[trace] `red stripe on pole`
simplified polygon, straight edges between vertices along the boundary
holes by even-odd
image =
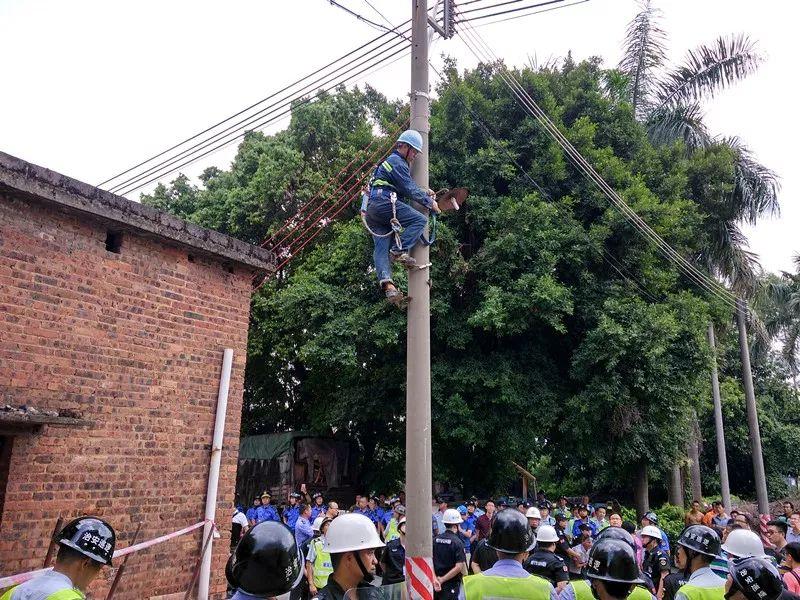
[[[432,567],[432,559],[425,557],[406,557],[406,570],[407,580],[410,582],[409,591],[412,597],[416,600],[433,600],[433,579],[434,575]]]

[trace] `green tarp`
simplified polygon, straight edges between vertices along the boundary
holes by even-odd
[[[247,436],[240,440],[239,460],[253,459],[268,460],[290,453],[292,449],[292,440],[304,437],[310,437],[314,434],[306,431],[291,431],[278,433]]]

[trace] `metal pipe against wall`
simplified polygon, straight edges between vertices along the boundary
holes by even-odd
[[[215,517],[219,477],[229,390],[233,355],[233,349],[224,349],[217,404],[215,424],[213,437],[206,499],[205,514],[206,522],[202,539],[209,539],[212,530]],[[203,555],[199,579],[198,600],[208,600],[209,594],[211,571],[211,561],[213,553],[213,542],[209,542]]]

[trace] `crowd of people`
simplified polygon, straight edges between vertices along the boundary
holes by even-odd
[[[476,588],[468,583],[477,575],[511,578],[529,576],[548,585],[540,600],[592,600],[592,572],[601,547],[605,557],[609,539],[616,543],[612,556],[627,555],[628,550],[619,550],[619,542],[630,551],[636,576],[630,595],[635,600],[729,600],[736,594],[725,595],[725,582],[731,583],[731,572],[738,560],[753,559],[762,577],[777,576],[782,600],[800,592],[800,514],[791,502],[783,503],[783,514],[767,523],[766,544],[760,539],[757,519],[741,510],[727,512],[719,501],[707,507],[696,501],[685,515],[686,527],[673,548],[654,511],[645,513],[637,524],[625,520],[617,503],[591,503],[587,496],[574,503],[562,495],[554,504],[541,496],[534,502],[504,498],[479,502],[475,496],[452,508],[442,497],[433,497],[431,522],[435,599],[475,598],[484,581]],[[265,522],[283,523],[291,532],[305,564],[298,584],[292,591],[293,598],[325,598],[338,564],[332,549],[349,547],[329,538],[343,517],[362,528],[359,540],[370,539],[370,558],[357,556],[351,574],[356,584],[365,585],[377,574],[383,587],[405,582],[405,494],[356,496],[354,503],[341,513],[336,502],[326,502],[322,494],[309,495],[303,486],[300,493],[290,494],[282,510],[275,510],[268,492],[256,499],[246,513],[243,531]],[[751,600],[769,600],[757,591]],[[346,591],[347,581],[339,581],[338,587]]]

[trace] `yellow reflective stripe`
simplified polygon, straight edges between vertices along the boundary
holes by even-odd
[[[84,600],[85,597],[80,591],[73,588],[66,588],[56,592],[48,596],[46,600]]]
[[[381,186],[390,187],[394,190],[394,185],[387,181],[380,179],[375,179],[372,183],[373,186]]]
[[[18,586],[14,586],[14,587],[9,588],[6,592],[1,595],[0,596],[0,600],[10,600],[13,592]]]
[[[390,172],[394,169],[393,168],[388,161],[383,161],[382,165],[384,169],[385,169],[389,172]]]

